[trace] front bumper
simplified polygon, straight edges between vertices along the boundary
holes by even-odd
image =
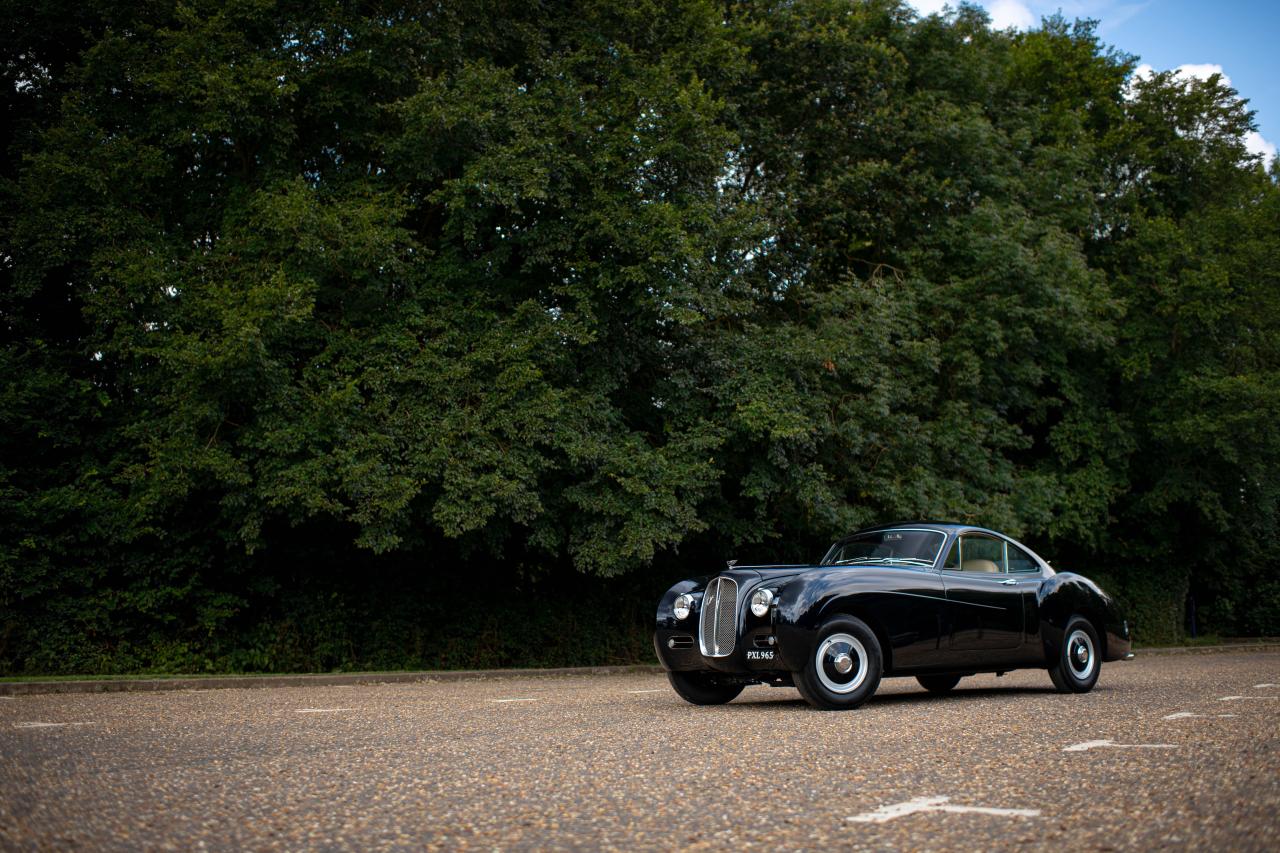
[[[655,653],[664,668],[671,671],[696,671],[746,675],[767,674],[786,670],[771,625],[767,623],[767,618],[760,620],[766,623],[739,632],[733,652],[723,657],[703,656],[699,646],[696,619],[692,617],[687,621],[695,624],[673,628],[661,625],[655,630],[654,639]]]

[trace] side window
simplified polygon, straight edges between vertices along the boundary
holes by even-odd
[[[965,535],[960,538],[961,571],[988,573],[1004,573],[1006,569],[1004,541],[981,535]]]
[[[960,541],[958,537],[953,543],[943,566],[945,570],[960,570]]]
[[[1008,545],[1008,571],[1013,572],[1035,572],[1039,570],[1039,566],[1032,557],[1025,552],[1013,545]]]

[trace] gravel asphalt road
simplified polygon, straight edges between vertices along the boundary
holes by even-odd
[[[365,686],[0,697],[0,847],[7,849],[671,849],[1149,849],[1280,850],[1280,652],[1149,657],[1105,666],[1097,689],[1086,695],[1057,695],[1043,671],[968,678],[951,696],[934,697],[906,679],[887,680],[863,710],[839,713],[813,711],[791,689],[752,687],[730,705],[704,708],[683,704],[659,675],[642,674]]]

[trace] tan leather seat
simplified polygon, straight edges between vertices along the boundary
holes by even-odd
[[[968,559],[963,561],[962,566],[963,571],[973,572],[998,573],[999,569],[995,562],[987,559]]]

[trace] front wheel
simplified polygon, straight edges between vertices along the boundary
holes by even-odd
[[[674,691],[684,700],[694,705],[717,705],[727,703],[738,696],[743,689],[743,685],[719,683],[714,677],[706,673],[668,671],[667,676]]]
[[[961,679],[961,675],[923,675],[916,678],[918,682],[923,688],[932,693],[939,694],[947,693],[956,687]]]
[[[802,697],[816,708],[827,710],[847,710],[857,708],[874,694],[882,677],[882,654],[880,644],[874,632],[862,620],[842,615],[826,622],[818,633],[818,640],[806,665],[795,680]]]
[[[1095,685],[1099,675],[1101,659],[1099,653],[1099,644],[1095,630],[1088,621],[1080,617],[1074,617],[1068,621],[1064,636],[1064,641],[1057,657],[1048,670],[1053,683],[1059,693],[1084,693],[1090,691]]]

